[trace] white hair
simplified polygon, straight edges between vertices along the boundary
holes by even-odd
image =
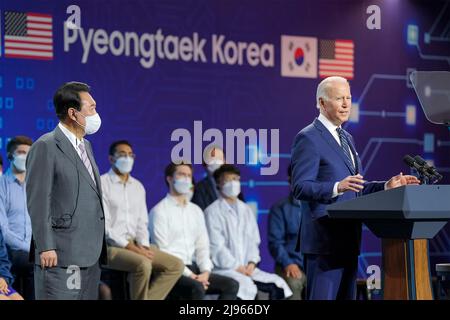
[[[317,88],[316,99],[316,105],[317,109],[320,109],[320,103],[319,98],[325,99],[329,99],[328,92],[329,86],[330,88],[331,83],[348,83],[347,79],[344,78],[339,76],[331,76],[322,80],[319,84]]]

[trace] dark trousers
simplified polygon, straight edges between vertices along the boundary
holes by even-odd
[[[24,251],[20,250],[8,250],[9,259],[12,265],[11,272],[15,278],[13,286],[15,290],[19,292],[24,298],[26,300],[34,300],[34,267],[33,263],[29,261],[29,252]]]
[[[37,300],[97,300],[101,273],[98,262],[96,264],[90,267],[78,268],[79,272],[65,267],[42,268],[38,265],[34,265],[35,275],[34,273],[35,285],[35,295]]]
[[[306,265],[307,285],[307,300],[356,300],[356,284],[358,261],[358,256],[354,255],[349,256],[319,255],[305,254]]]
[[[206,294],[219,294],[219,300],[236,300],[239,287],[238,282],[231,278],[211,273],[209,277],[209,281],[210,285],[206,291],[202,284],[196,280],[186,276],[181,276],[173,288],[168,298],[172,300],[203,300]],[[196,265],[188,265],[187,267],[196,274],[200,274],[200,271]]]
[[[269,300],[279,300],[284,299],[284,290],[278,287],[273,283],[264,283],[256,281],[253,281],[257,287],[259,291],[265,292],[269,294]],[[257,297],[256,301],[257,299],[258,301],[258,295]]]

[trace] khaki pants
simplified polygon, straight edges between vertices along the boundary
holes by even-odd
[[[290,300],[302,300],[302,292],[304,289],[306,285],[306,276],[302,270],[302,275],[300,279],[290,277],[286,277],[281,266],[277,265],[275,268],[275,272],[285,280],[289,286],[293,293],[293,295],[287,299]]]
[[[163,300],[167,295],[181,276],[184,269],[184,263],[179,259],[161,251],[155,246],[151,244],[151,248],[154,252],[154,258],[151,260],[127,249],[109,246],[108,249],[108,268],[121,271],[128,272],[128,280],[130,288],[130,298],[133,300]],[[150,279],[153,274],[152,281]]]

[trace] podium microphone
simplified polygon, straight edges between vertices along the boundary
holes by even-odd
[[[414,158],[415,162],[422,166],[428,173],[434,176],[437,180],[438,181],[442,179],[443,177],[436,169],[435,167],[428,164],[423,158],[418,155],[417,154]]]
[[[404,163],[408,165],[410,167],[415,169],[422,175],[428,178],[432,178],[434,176],[430,174],[429,174],[425,168],[418,163],[417,163],[415,159],[409,155],[405,155],[403,159]]]

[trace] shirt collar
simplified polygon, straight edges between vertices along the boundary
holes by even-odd
[[[189,204],[191,202],[187,201],[186,205],[184,205],[184,206],[177,201],[176,198],[169,193],[167,193],[166,197],[170,204],[171,203],[173,205],[178,206],[176,207],[181,207],[186,208]]]
[[[341,126],[337,126],[334,124],[327,118],[321,113],[320,113],[318,117],[318,119],[327,129],[328,130],[333,134],[334,134],[338,131],[335,130]]]
[[[77,138],[75,134],[73,133],[68,129],[60,122],[58,125],[59,127],[67,138],[68,138],[72,145],[77,146],[82,142],[83,142],[83,137],[81,140]]]
[[[12,183],[12,182],[16,182],[21,185],[22,184],[13,173],[11,168],[8,168],[6,172],[4,174],[5,179],[9,182]]]
[[[108,172],[108,174],[113,183],[130,184],[131,184],[133,179],[131,175],[129,175],[128,180],[124,183],[121,179],[119,175],[111,168],[110,169]]]

